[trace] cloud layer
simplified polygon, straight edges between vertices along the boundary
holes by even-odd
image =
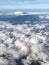
[[[32,64],[37,65],[41,65],[39,64],[44,65],[49,65],[49,41],[48,43],[49,39],[48,37],[49,33],[49,29],[48,31],[49,27],[48,29],[49,24],[47,22],[43,23],[45,22],[37,23],[33,24],[35,25],[29,24],[30,25],[26,24],[22,24],[12,25],[11,23],[1,22],[0,23],[0,65],[32,65],[30,64],[34,65]]]

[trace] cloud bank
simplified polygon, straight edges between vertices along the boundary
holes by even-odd
[[[49,14],[49,12],[22,12],[22,11],[10,12],[10,13],[0,13],[0,15],[15,15],[15,16],[24,16],[24,15],[41,15],[41,16],[38,17],[42,19],[42,18],[49,19],[48,13]],[[43,15],[47,15],[47,16],[43,16]],[[41,14],[42,14],[42,15]]]
[[[32,65],[30,64],[35,65],[49,65],[49,37],[48,39],[49,35],[48,37],[49,33],[49,27],[48,29],[49,25],[47,22],[43,23],[45,22],[37,23],[33,24],[35,25],[31,24],[18,24],[14,25],[10,23],[2,22],[0,22],[0,65]]]

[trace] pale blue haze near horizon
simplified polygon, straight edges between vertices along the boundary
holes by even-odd
[[[49,9],[49,0],[0,0],[0,9]]]

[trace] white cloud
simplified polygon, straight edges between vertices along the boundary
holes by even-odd
[[[2,14],[4,13],[1,14],[0,12],[0,15],[13,15],[18,16],[29,15],[34,15],[39,14],[37,15],[43,14],[47,14],[47,16],[46,17],[41,15],[41,16],[38,17],[41,19],[45,19],[43,18],[49,19],[49,15],[48,17],[49,12],[28,12],[16,11],[17,12],[13,12]],[[30,23],[32,21],[27,21],[29,20],[25,21],[25,23]],[[0,24],[0,26],[1,26],[1,25]]]
[[[30,24],[32,25],[30,26],[26,24],[19,24],[13,25],[10,23],[0,22],[0,30],[1,28],[0,33],[0,65],[9,65],[7,64],[12,65],[18,65],[17,61],[15,63],[15,58],[16,60],[20,59],[21,57],[21,63],[25,64],[23,65],[28,65],[32,63],[33,61],[36,62],[36,61],[40,62],[41,65],[46,65],[47,64],[48,65],[49,63],[49,50],[48,52],[49,48],[48,50],[49,47],[47,47],[48,45],[48,41],[47,36],[49,31],[47,31],[45,32],[46,27],[48,30],[47,26],[49,26],[49,24],[47,22],[43,23],[44,22],[38,23],[33,24],[35,25]],[[37,29],[39,32],[36,32]],[[23,58],[24,55],[26,58]]]

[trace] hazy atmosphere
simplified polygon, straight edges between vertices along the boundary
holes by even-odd
[[[0,65],[49,65],[49,0],[0,0]]]
[[[24,9],[41,9],[45,8],[45,9],[49,8],[49,0],[0,0],[0,9],[4,9],[2,8],[9,9],[18,9],[22,8],[22,9],[26,8]]]

